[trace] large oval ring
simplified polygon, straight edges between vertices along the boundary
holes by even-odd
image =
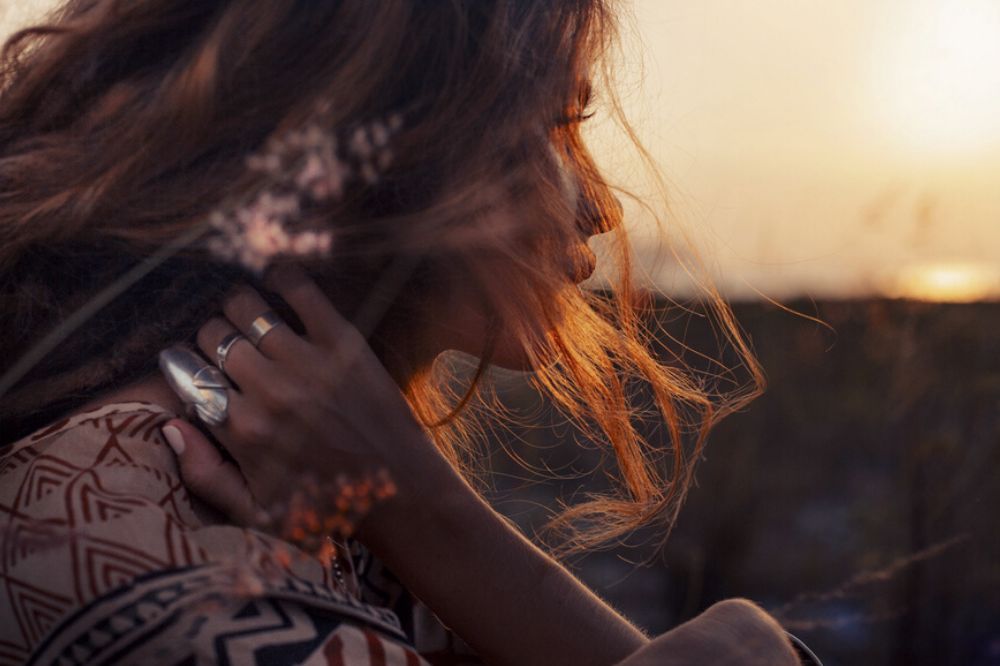
[[[268,310],[253,320],[250,326],[247,337],[256,348],[264,336],[279,325],[284,324],[283,320],[272,310]]]
[[[196,352],[187,345],[178,344],[161,351],[158,359],[160,368],[170,386],[185,404],[191,406],[197,416],[208,425],[219,426],[225,423],[228,417],[228,408],[230,384],[221,370],[207,362]]]
[[[220,342],[217,347],[216,353],[217,365],[219,369],[225,372],[225,363],[231,349],[236,342],[242,339],[248,339],[244,335],[238,332],[231,332],[224,337]]]

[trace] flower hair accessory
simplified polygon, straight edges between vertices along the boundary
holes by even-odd
[[[238,205],[221,207],[210,214],[209,223],[214,231],[207,241],[209,251],[224,261],[236,262],[259,275],[277,255],[304,256],[329,254],[334,236],[330,229],[292,229],[305,208],[341,199],[348,185],[358,181],[370,186],[378,182],[381,174],[391,165],[393,157],[389,144],[392,136],[402,128],[402,117],[398,114],[351,128],[340,137],[335,130],[324,128],[321,122],[325,107],[321,107],[316,116],[302,127],[270,138],[262,151],[248,155],[244,162],[248,170],[260,174],[264,186]]]

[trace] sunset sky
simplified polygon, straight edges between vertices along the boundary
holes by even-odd
[[[1000,4],[994,0],[760,0],[737,2],[730,0],[637,0],[634,5],[636,33],[627,37],[622,86],[629,113],[668,179],[674,215],[665,220],[667,227],[682,225],[693,235],[730,296],[753,296],[755,287],[771,296],[905,293],[960,301],[984,293],[1000,294]],[[666,260],[650,277],[662,288],[679,287],[679,274]],[[620,164],[609,149],[599,126],[592,129],[607,164]],[[651,254],[639,232],[635,243]],[[624,164],[620,171],[629,182],[630,167]],[[644,77],[634,62],[643,58]]]
[[[749,297],[759,290],[770,296],[846,296],[879,293],[905,293],[953,301],[1000,294],[1000,3],[995,0],[697,0],[637,0],[623,4],[632,9],[634,32],[626,29],[620,83],[628,114],[667,178],[672,212],[663,219],[668,230],[687,229],[729,296]],[[643,215],[630,206],[634,244],[655,287],[684,292],[685,281],[667,254],[658,253]],[[589,128],[602,163],[615,180],[648,194],[635,160],[624,153],[620,137],[611,137],[599,114]],[[6,5],[5,32],[52,0]],[[600,238],[590,242],[600,252]]]

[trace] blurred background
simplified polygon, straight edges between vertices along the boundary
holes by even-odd
[[[577,558],[570,565],[611,603],[649,632],[660,633],[725,597],[745,596],[761,603],[813,647],[827,665],[1000,665],[1000,189],[1000,3],[995,0],[698,0],[637,0],[621,3],[627,14],[616,84],[627,114],[667,182],[661,193],[600,103],[586,131],[609,177],[652,204],[647,211],[625,197],[631,241],[659,320],[694,348],[717,354],[715,333],[702,318],[681,316],[675,303],[699,293],[680,262],[698,254],[753,342],[769,380],[768,393],[714,431],[688,502],[664,552],[652,552],[639,533],[629,546]],[[525,426],[494,435],[494,505],[531,533],[557,501],[599,484],[599,451],[581,444],[522,375],[496,371],[503,403],[526,418]],[[0,34],[20,26],[54,4],[51,0],[19,0],[0,4]],[[602,265],[584,287],[603,289],[615,269],[601,237],[594,240]],[[556,481],[529,474],[504,451],[505,446],[526,461],[565,477]]]

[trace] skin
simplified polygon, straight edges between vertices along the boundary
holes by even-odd
[[[292,267],[270,270],[264,283],[291,306],[307,328],[302,338],[285,325],[274,328],[255,349],[248,341],[236,342],[227,359],[226,372],[239,388],[230,390],[229,420],[220,427],[208,428],[239,464],[228,463],[197,427],[181,418],[165,423],[164,432],[177,454],[180,473],[190,490],[239,524],[254,526],[262,510],[283,497],[289,479],[310,470],[322,479],[341,473],[355,474],[386,468],[399,487],[394,498],[375,504],[354,533],[418,597],[492,665],[639,666],[673,664],[798,664],[777,622],[745,599],[718,603],[697,618],[651,640],[504,520],[460,477],[423,432],[398,388],[361,336],[310,279]],[[430,330],[420,337],[428,362],[448,348],[477,353],[487,333],[488,320],[480,298],[456,275]],[[268,308],[258,293],[240,286],[223,303],[224,318],[210,319],[199,331],[198,343],[206,358],[214,358],[218,342],[234,329],[246,333],[252,320]],[[117,401],[148,400],[183,415],[185,407],[158,373],[93,401],[84,409]],[[500,335],[494,364],[511,369],[531,370],[527,356],[511,336]],[[581,228],[581,243],[592,235]]]

